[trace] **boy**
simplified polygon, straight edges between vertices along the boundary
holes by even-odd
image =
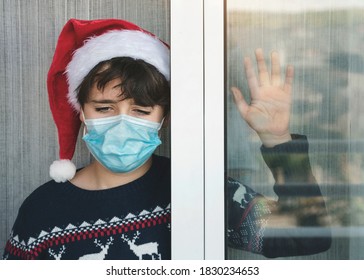
[[[53,180],[36,189],[25,201],[21,207],[10,238],[5,248],[4,259],[170,259],[170,220],[170,161],[166,158],[153,155],[155,148],[160,144],[159,131],[169,114],[170,98],[169,75],[169,50],[167,46],[148,32],[130,23],[119,20],[104,20],[84,21],[72,19],[67,23],[61,33],[48,77],[48,89],[52,113],[58,129],[61,160],[52,163],[50,174]],[[307,156],[307,145],[305,141],[292,141],[288,128],[290,104],[290,95],[293,71],[290,67],[287,71],[286,82],[282,88],[278,73],[280,69],[277,54],[272,55],[273,70],[271,80],[265,68],[262,52],[257,50],[260,86],[253,72],[250,60],[246,60],[245,64],[250,88],[252,93],[252,103],[247,105],[238,89],[233,89],[234,97],[243,118],[256,130],[264,145],[263,154],[274,175],[276,170],[283,168],[289,183],[312,181],[300,194],[315,196],[325,217],[325,206],[319,189],[312,176]],[[272,238],[263,234],[269,219],[280,204],[267,199],[230,178],[228,184],[229,214],[229,241],[232,246],[273,257],[279,256],[316,253],[327,249],[330,242],[329,234],[327,238]],[[83,139],[96,161],[77,171],[71,162],[81,121],[84,125]],[[290,166],[290,154],[283,155],[287,152],[303,153],[303,159],[298,166]],[[289,185],[276,186],[277,193],[284,201]],[[290,199],[297,200],[295,194],[288,195]]]

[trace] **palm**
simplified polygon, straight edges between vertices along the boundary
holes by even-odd
[[[278,88],[272,87],[264,87],[260,89],[257,97],[252,100],[250,105],[247,109],[243,116],[247,123],[258,133],[269,133],[278,135],[283,133],[287,131],[289,124],[290,100],[289,96]]]
[[[264,59],[262,50],[258,49],[256,52],[256,57],[258,66],[259,82],[249,57],[245,59],[244,64],[249,87],[251,95],[251,103],[248,105],[239,89],[232,88],[235,102],[240,113],[243,118],[258,134],[263,141],[269,138],[273,139],[279,137],[289,134],[289,122],[291,103],[291,90],[293,78],[293,69],[291,66],[287,67],[285,83],[283,84],[281,80],[280,73],[279,57],[277,53],[273,52],[271,56],[272,64],[271,76],[268,72]]]

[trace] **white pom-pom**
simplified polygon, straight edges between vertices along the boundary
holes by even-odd
[[[76,167],[70,160],[66,159],[61,159],[63,160],[57,160],[52,163],[50,167],[50,177],[56,181],[57,183],[62,182],[64,182],[71,179],[75,176],[76,171]]]

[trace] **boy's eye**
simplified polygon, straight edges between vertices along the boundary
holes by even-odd
[[[141,115],[149,115],[150,113],[150,111],[138,109],[134,109],[134,112]]]
[[[99,107],[95,108],[96,111],[102,113],[106,113],[112,110],[112,108],[110,107]]]

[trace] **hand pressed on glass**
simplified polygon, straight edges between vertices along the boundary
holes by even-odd
[[[258,69],[258,79],[255,73],[253,65],[249,57],[245,57],[244,61],[244,65],[250,91],[251,101],[249,105],[238,88],[234,87],[231,88],[236,105],[242,117],[258,134],[264,146],[271,147],[291,140],[291,136],[289,130],[289,124],[291,104],[291,96],[294,71],[293,66],[289,65],[286,70],[285,81],[283,82],[281,78],[281,69],[278,52],[274,51],[271,54],[271,73],[269,73],[265,62],[263,49],[257,49],[255,52]]]

